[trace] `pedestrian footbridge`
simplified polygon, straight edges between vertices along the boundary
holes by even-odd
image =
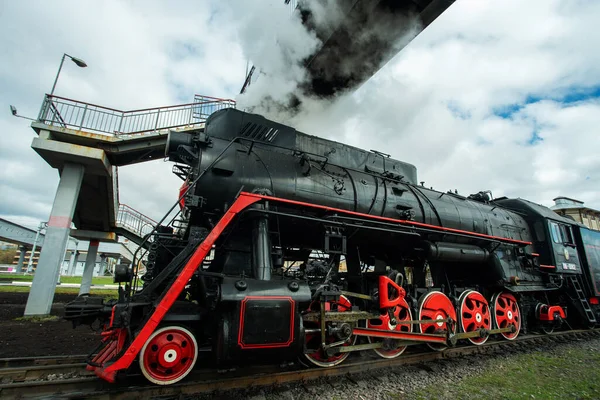
[[[90,258],[97,252],[99,242],[116,241],[119,234],[139,244],[156,226],[157,222],[130,207],[119,202],[118,167],[163,158],[169,131],[195,131],[203,128],[207,117],[217,110],[236,106],[233,100],[196,95],[193,102],[179,105],[125,111],[53,95],[46,95],[37,119],[31,126],[37,134],[31,146],[48,164],[59,171],[60,180],[50,217],[48,221],[44,247],[41,253],[26,309],[25,315],[47,314],[50,310],[59,268],[69,236],[90,241]],[[92,275],[86,264],[80,291],[89,290]]]
[[[120,234],[137,242],[152,230],[156,222],[130,207],[119,203],[118,192],[118,167],[163,158],[168,132],[172,130],[192,131],[203,128],[206,118],[213,112],[223,108],[235,106],[235,101],[196,95],[192,103],[163,107],[124,111],[56,96],[46,95],[38,119],[31,126],[39,135],[33,140],[32,148],[52,167],[62,171],[67,164],[84,166],[84,172],[72,220],[78,231],[70,233],[75,237],[114,240],[114,234]]]

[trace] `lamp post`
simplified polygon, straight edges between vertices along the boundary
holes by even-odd
[[[50,94],[51,97],[53,94],[63,65],[65,58],[65,57],[69,57],[76,65],[82,68],[88,67],[87,66],[87,64],[82,60],[64,53],[62,57],[60,65]]]

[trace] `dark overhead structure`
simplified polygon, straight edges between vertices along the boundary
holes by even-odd
[[[306,63],[311,78],[310,86],[304,89],[319,96],[329,97],[340,91],[355,89],[371,77],[449,7],[455,0],[386,0],[380,1],[366,0],[338,1],[338,6],[344,15],[336,26],[318,27],[309,11],[302,11],[303,21],[324,44]]]
[[[338,17],[328,19],[328,23],[323,23],[311,13],[305,3],[299,2],[298,8],[305,26],[316,34],[322,45],[315,53],[304,61],[309,75],[308,83],[303,87],[304,95],[323,97],[330,97],[340,92],[354,90],[370,78],[430,24],[453,4],[455,0],[340,0],[330,1],[316,0],[322,2],[326,12],[335,13]],[[250,71],[241,91],[243,93],[251,83],[254,67]]]

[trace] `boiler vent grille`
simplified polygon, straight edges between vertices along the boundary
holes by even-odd
[[[244,125],[241,131],[241,136],[247,137],[247,138],[259,141],[272,142],[278,134],[280,130],[272,128],[249,122]]]

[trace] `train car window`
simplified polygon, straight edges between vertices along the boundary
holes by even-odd
[[[560,229],[557,223],[553,222],[551,222],[551,234],[554,242],[558,244],[558,243],[562,243],[561,240],[561,234]]]
[[[574,243],[572,231],[570,226],[564,225],[561,224],[560,227],[562,239],[562,243],[572,244]]]

